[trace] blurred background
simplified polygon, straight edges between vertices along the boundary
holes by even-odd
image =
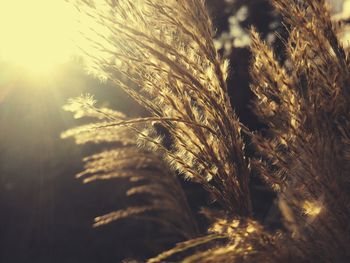
[[[83,184],[73,176],[82,169],[81,158],[97,149],[92,146],[76,146],[73,141],[60,139],[60,133],[79,124],[69,113],[63,111],[62,107],[69,98],[91,92],[100,103],[136,116],[138,111],[134,103],[119,89],[107,82],[102,82],[85,73],[83,60],[76,55],[76,46],[70,42],[76,32],[74,14],[63,0],[0,0],[0,215],[0,262],[62,262],[117,262],[125,258],[146,258],[164,249],[170,244],[155,240],[155,226],[131,220],[121,220],[99,228],[92,227],[94,217],[124,207],[128,200],[124,197],[128,182],[110,181]],[[231,73],[229,85],[232,102],[241,120],[252,129],[260,129],[261,125],[251,112],[248,105],[253,96],[249,91],[249,36],[246,29],[254,24],[266,40],[274,45],[277,50],[281,50],[282,45],[272,32],[278,30],[283,36],[284,30],[280,25],[279,18],[265,0],[206,0],[216,28],[215,43],[220,53],[231,60]],[[254,177],[252,181],[255,216],[264,220],[270,209],[273,195]],[[186,184],[185,188],[194,213],[210,201],[204,192],[193,184]],[[349,1],[333,1],[334,11],[340,17],[347,17]],[[201,227],[205,227],[206,221],[198,215]]]

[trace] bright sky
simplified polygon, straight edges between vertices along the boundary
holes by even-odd
[[[332,6],[333,4],[333,9],[334,13],[341,17],[348,18],[350,15],[350,0],[328,0],[328,3],[329,1]]]
[[[0,60],[8,62],[14,65],[22,67],[34,72],[43,72],[50,71],[56,64],[66,62],[77,50],[73,41],[77,33],[77,24],[75,21],[75,10],[67,3],[63,0],[0,0]]]

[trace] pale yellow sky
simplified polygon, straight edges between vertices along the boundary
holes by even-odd
[[[0,35],[1,39],[0,52],[0,59],[4,61],[36,71],[42,71],[48,69],[55,64],[67,61],[75,50],[73,41],[74,37],[77,33],[75,22],[75,10],[63,0],[52,0],[54,1],[42,0],[30,1],[26,0],[0,0]]]
[[[346,18],[350,17],[350,0],[329,0],[329,1],[333,7],[333,10],[336,15],[341,18]]]

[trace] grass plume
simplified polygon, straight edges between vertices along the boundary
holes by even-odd
[[[147,178],[148,183],[130,189],[128,194],[147,193],[156,198],[152,206],[132,207],[97,218],[96,224],[103,224],[115,219],[144,212],[151,208],[161,209],[170,207],[181,222],[187,222],[180,213],[186,206],[183,199],[174,201],[164,187],[179,193],[182,188],[173,183],[174,177],[169,171],[159,159],[163,158],[171,169],[200,184],[221,207],[221,213],[212,217],[212,225],[207,232],[183,242],[153,258],[148,262],[161,262],[174,259],[186,262],[348,262],[350,258],[349,197],[350,130],[349,57],[338,37],[342,25],[332,21],[326,1],[272,0],[276,10],[283,16],[288,34],[285,44],[285,55],[282,59],[262,39],[253,27],[251,34],[253,58],[251,68],[252,81],[251,88],[255,95],[254,110],[267,127],[264,131],[249,131],[238,119],[229,100],[226,81],[229,71],[228,62],[221,59],[214,48],[212,24],[203,0],[145,0],[97,1],[77,0],[76,5],[104,31],[91,30],[86,36],[90,44],[86,51],[90,67],[96,75],[114,82],[149,111],[151,117],[132,119],[108,109],[95,109],[90,98],[84,100],[75,115],[99,118],[100,122],[68,131],[62,137],[75,136],[78,143],[108,141],[120,141],[122,148],[87,157],[85,170],[79,175],[88,181],[116,177]],[[256,171],[276,193],[285,228],[272,232],[253,218],[249,182],[252,170]],[[245,153],[242,131],[248,136],[256,152],[251,161]],[[171,147],[165,146],[164,140],[155,129],[159,124],[170,134]],[[138,137],[139,144],[147,150],[137,150],[133,136]],[[151,167],[156,169],[156,175],[143,170]],[[132,131],[133,137],[126,136],[125,130]]]
[[[73,112],[76,118],[88,117],[96,119],[100,122],[80,126],[67,131],[62,134],[62,138],[73,137],[78,144],[92,143],[97,144],[106,143],[114,145],[111,149],[107,149],[84,158],[84,170],[76,175],[77,178],[82,179],[84,183],[90,183],[99,180],[128,179],[131,185],[125,195],[132,197],[137,195],[144,196],[142,204],[115,211],[95,218],[94,227],[101,226],[122,218],[132,217],[137,219],[154,221],[162,227],[167,227],[183,238],[194,237],[197,233],[197,226],[188,205],[186,197],[177,178],[164,164],[159,155],[145,150],[141,150],[137,147],[138,133],[142,133],[141,126],[131,128],[127,125],[115,125],[115,123],[128,122],[127,117],[121,113],[113,110],[94,106],[96,102],[90,94],[71,100],[64,108],[69,111]]]

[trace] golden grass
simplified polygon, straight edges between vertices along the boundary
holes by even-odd
[[[87,158],[85,170],[80,174],[88,181],[126,176],[134,179],[140,176],[149,180],[147,184],[130,189],[129,195],[143,192],[154,196],[152,206],[132,207],[97,218],[96,225],[103,224],[115,219],[145,212],[150,208],[161,209],[171,207],[180,222],[188,222],[181,215],[182,210],[188,212],[183,198],[167,199],[166,184],[178,194],[182,188],[173,183],[175,178],[164,166],[161,156],[169,168],[200,184],[221,207],[221,213],[213,217],[213,224],[208,233],[182,243],[148,261],[163,262],[177,256],[184,262],[346,262],[350,261],[349,195],[350,127],[349,58],[337,36],[341,26],[331,20],[325,1],[273,0],[275,7],[283,15],[290,36],[285,40],[286,60],[278,59],[272,48],[262,41],[255,29],[251,31],[253,57],[251,69],[252,79],[251,88],[256,95],[255,112],[269,128],[263,133],[249,130],[240,123],[232,108],[228,97],[226,79],[229,73],[227,61],[222,61],[214,48],[212,25],[203,0],[129,0],[93,2],[77,1],[79,8],[106,29],[107,35],[96,32],[89,39],[94,52],[87,52],[94,73],[114,82],[148,110],[153,117],[129,119],[122,114],[106,109],[96,109],[90,98],[74,100],[76,116],[90,116],[98,118],[101,122],[68,131],[62,137],[75,136],[78,143],[119,141],[124,147]],[[285,228],[272,233],[264,229],[263,223],[253,220],[249,182],[252,170],[257,171],[277,193],[280,209],[284,217]],[[257,152],[251,160],[245,155],[242,132],[249,136]],[[171,147],[166,147],[162,138],[154,128],[155,124],[166,128],[171,137]],[[127,130],[132,132],[143,150],[136,149],[135,140],[127,136]],[[157,174],[144,173],[143,167],[156,167]],[[182,224],[180,230],[196,235],[193,226],[190,231]]]

